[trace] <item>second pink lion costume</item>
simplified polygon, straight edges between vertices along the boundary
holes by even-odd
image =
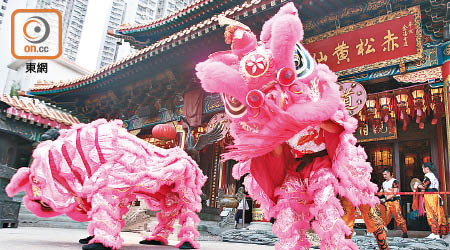
[[[357,127],[357,121],[348,114],[340,94],[336,76],[325,64],[317,64],[300,43],[303,38],[303,29],[297,10],[292,2],[282,7],[276,15],[264,24],[259,41],[249,28],[244,25],[222,17],[218,19],[228,25],[225,34],[226,43],[231,43],[232,50],[213,53],[206,61],[196,65],[197,75],[206,91],[220,93],[224,102],[226,112],[232,120],[230,132],[235,139],[233,148],[224,155],[225,159],[235,159],[239,161],[232,173],[237,180],[247,172],[244,183],[251,196],[260,202],[266,218],[276,217],[273,230],[280,240],[276,243],[275,249],[309,249],[310,244],[307,239],[306,232],[311,226],[321,239],[321,249],[358,249],[350,239],[345,239],[345,235],[352,233],[342,220],[343,210],[337,195],[345,197],[357,206],[361,204],[375,205],[379,201],[374,195],[378,187],[370,181],[371,166],[366,160],[366,155],[363,149],[355,146],[356,140],[353,133]]]
[[[180,148],[164,149],[156,147],[128,133],[122,126],[122,121],[118,120],[108,122],[103,118],[87,124],[77,124],[66,130],[62,130],[58,140],[41,142],[33,152],[33,161],[30,167],[20,168],[6,188],[7,195],[12,196],[21,191],[26,191],[22,201],[30,211],[41,217],[51,217],[64,214],[78,221],[89,221],[88,230],[93,239],[82,249],[120,249],[123,241],[119,234],[124,224],[122,217],[128,210],[128,204],[135,200],[137,196],[145,200],[150,210],[160,211],[157,215],[158,223],[150,236],[146,237],[147,244],[168,244],[167,238],[171,234],[175,220],[178,219],[181,226],[178,236],[180,242],[176,247],[185,248],[199,248],[199,243],[195,240],[199,235],[197,228],[199,218],[196,213],[201,211],[201,188],[207,180],[193,159]]]

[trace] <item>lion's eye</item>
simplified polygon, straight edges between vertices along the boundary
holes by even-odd
[[[302,64],[301,58],[300,55],[296,54],[294,56],[294,60],[296,69],[299,68],[301,68]]]
[[[47,208],[51,208],[46,202],[40,201],[39,201],[42,207]]]
[[[314,60],[305,48],[299,43],[297,43],[295,48],[294,61],[295,62],[297,78],[301,79],[306,77],[310,75],[313,71],[315,66],[315,64]]]

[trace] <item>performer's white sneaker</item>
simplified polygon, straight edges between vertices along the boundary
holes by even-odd
[[[433,233],[430,234],[430,235],[425,238],[429,239],[440,239],[440,236]]]

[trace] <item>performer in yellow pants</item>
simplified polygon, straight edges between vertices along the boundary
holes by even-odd
[[[386,226],[390,223],[393,215],[397,224],[401,229],[403,233],[402,238],[408,238],[407,232],[407,228],[406,221],[402,215],[400,203],[400,196],[398,195],[385,194],[386,199],[384,204],[386,208],[386,215],[384,218],[384,225]],[[400,192],[399,188],[400,184],[398,180],[392,177],[391,170],[387,168],[382,169],[382,174],[385,180],[382,185],[380,192]]]
[[[381,211],[378,206],[371,207],[367,205],[361,205],[357,208],[359,208],[361,212],[368,232],[373,233],[375,237],[378,244],[380,250],[388,250],[389,248],[386,232],[384,226],[383,215]],[[355,219],[355,211],[356,207],[347,199],[341,196],[340,200],[344,210],[344,214],[342,218],[345,222],[348,227],[353,230]],[[345,236],[350,239],[352,236],[352,234]]]
[[[406,221],[403,217],[401,213],[401,209],[400,202],[399,200],[394,200],[392,201],[386,201],[384,204],[386,208],[386,215],[384,218],[384,225],[387,226],[391,221],[393,216],[398,226],[400,226],[402,231],[403,231],[403,238],[408,238],[407,231]]]
[[[424,201],[426,216],[432,232],[427,238],[432,238],[437,239],[444,235],[448,234],[448,225],[440,196],[437,194],[424,194]],[[439,191],[439,181],[434,174],[435,166],[433,163],[428,162],[423,164],[422,167],[425,176],[422,184],[417,187],[426,192],[435,192]]]

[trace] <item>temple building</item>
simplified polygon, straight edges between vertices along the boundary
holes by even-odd
[[[349,112],[360,122],[355,134],[359,144],[364,147],[373,166],[372,181],[381,186],[382,180],[381,169],[387,167],[392,169],[395,177],[400,181],[402,191],[412,191],[409,184],[412,178],[423,178],[421,164],[432,160],[437,166],[442,191],[450,191],[449,172],[449,128],[448,83],[450,79],[450,46],[448,34],[443,31],[449,29],[450,5],[449,1],[399,0],[394,1],[382,0],[325,0],[321,1],[293,1],[298,9],[305,33],[303,43],[317,62],[325,63],[338,75],[342,94]],[[217,18],[220,13],[247,25],[258,35],[265,20],[272,16],[287,0],[197,0],[190,5],[168,16],[147,23],[123,26],[108,33],[130,43],[137,52],[87,75],[66,82],[43,85],[37,85],[28,91],[27,95],[45,99],[82,115],[85,119],[92,120],[103,117],[110,119],[122,119],[130,132],[150,142],[164,147],[183,146],[186,131],[179,120],[181,115],[186,116],[194,128],[195,136],[208,131],[217,122],[227,123],[222,102],[218,94],[208,94],[204,92],[195,76],[194,68],[197,63],[206,59],[212,52],[230,49],[223,40],[224,27],[219,26]],[[219,188],[226,190],[233,185],[241,185],[231,177],[231,168],[234,162],[220,162],[220,155],[233,140],[227,134],[223,140],[207,147],[201,153],[200,167],[209,178],[204,188],[209,207],[218,207],[217,197]],[[172,124],[177,128],[178,138],[172,141],[160,141],[151,135],[152,126],[166,123]],[[408,215],[411,211],[412,196],[402,196],[404,214]],[[444,195],[447,214],[449,213],[450,200]],[[408,226],[414,227],[413,223],[408,222]]]

